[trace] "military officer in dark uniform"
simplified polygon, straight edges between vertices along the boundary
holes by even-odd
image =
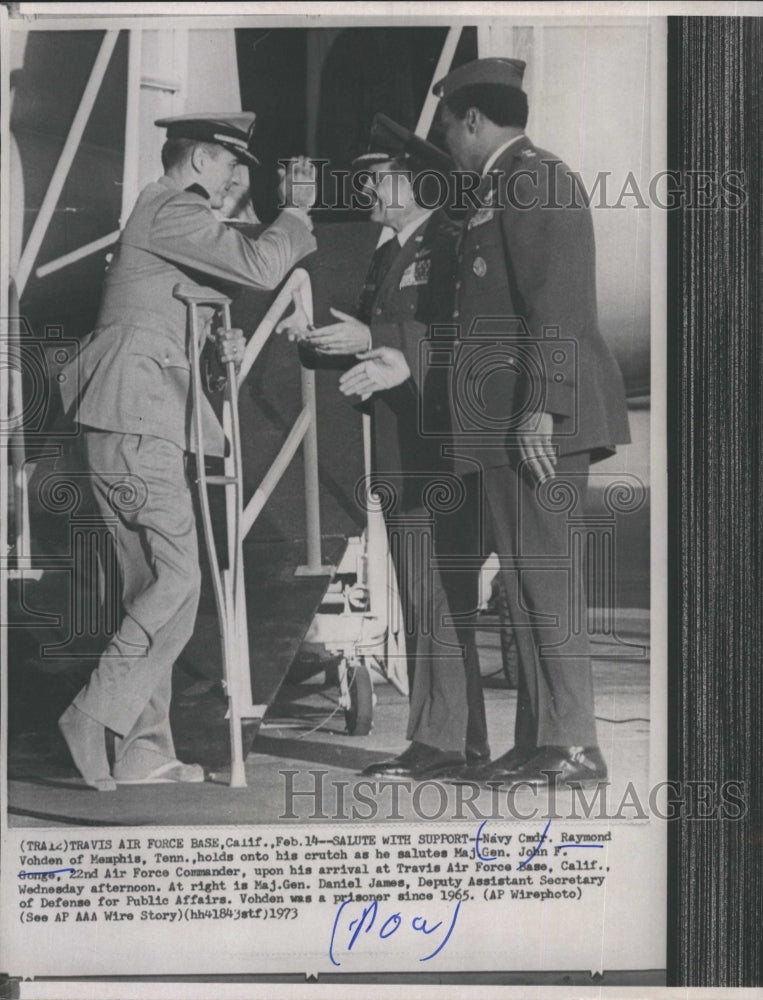
[[[421,346],[437,323],[449,321],[455,277],[455,245],[458,229],[443,212],[422,207],[435,201],[439,192],[424,193],[424,171],[438,168],[443,176],[453,167],[446,156],[383,116],[377,116],[372,133],[372,152],[355,161],[355,167],[367,171],[372,202],[371,220],[391,228],[392,236],[375,251],[356,318],[333,311],[338,322],[304,336],[315,348],[330,355],[354,354],[358,361],[339,379],[342,393],[371,399],[373,406],[373,488],[384,500],[386,523],[403,605],[407,637],[411,691],[407,749],[397,757],[371,766],[363,773],[421,778],[457,771],[467,762],[489,757],[478,663],[471,633],[460,636],[449,622],[450,579],[443,582],[431,554],[439,536],[436,521],[462,502],[450,460],[443,455],[442,440],[449,426],[447,384],[438,371],[423,372]]]
[[[458,250],[457,291],[453,319],[459,342],[451,358],[450,396],[454,452],[473,514],[470,533],[463,534],[464,552],[473,557],[475,566],[492,550],[498,554],[518,647],[520,684],[513,747],[492,763],[470,771],[476,779],[545,784],[554,771],[562,782],[590,784],[606,778],[607,768],[597,743],[583,580],[570,578],[566,517],[582,513],[589,465],[630,440],[621,372],[598,331],[594,236],[590,211],[577,194],[568,168],[556,156],[536,148],[524,133],[528,101],[522,88],[523,62],[511,59],[480,59],[459,67],[436,84],[445,143],[459,168],[481,175],[475,203],[469,208]]]
[[[162,154],[164,176],[143,189],[123,230],[105,282],[96,329],[75,360],[81,378],[66,377],[61,387],[65,407],[82,426],[84,446],[96,501],[114,535],[122,579],[122,620],[89,680],[58,722],[83,780],[100,791],[113,791],[118,783],[131,784],[204,781],[203,768],[176,760],[169,718],[173,664],[193,632],[200,587],[197,533],[183,453],[199,447],[192,438],[186,310],[172,294],[177,283],[206,285],[220,283],[275,289],[295,263],[316,248],[308,212],[314,198],[314,170],[307,160],[293,162],[285,179],[286,209],[255,241],[218,222],[212,210],[221,207],[240,163],[257,164],[250,150],[254,113],[185,116],[156,122],[168,131]],[[208,454],[223,455],[224,434],[209,403],[204,399],[205,446]],[[240,360],[245,345],[241,331],[230,331],[219,346],[221,362]],[[104,743],[107,729],[115,733],[115,763],[111,772]],[[199,316],[209,323],[212,310],[203,308]]]

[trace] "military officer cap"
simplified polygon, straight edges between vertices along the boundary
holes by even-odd
[[[209,112],[165,118],[154,121],[156,125],[167,129],[167,139],[181,138],[217,144],[235,154],[241,161],[250,165],[258,166],[259,162],[249,149],[256,117],[253,112],[215,113]]]
[[[526,63],[520,59],[502,58],[485,58],[471,61],[455,69],[435,84],[432,90],[435,96],[445,99],[464,87],[487,84],[514,88],[521,90]]]
[[[382,113],[376,113],[372,123],[368,152],[354,159],[352,165],[354,169],[368,168],[386,161],[395,160],[417,171],[428,169],[437,170],[446,173],[454,169],[454,163],[444,151],[420,137]]]

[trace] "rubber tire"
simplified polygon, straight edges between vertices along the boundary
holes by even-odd
[[[348,665],[348,682],[350,698],[350,708],[345,710],[345,718],[348,735],[361,736],[368,735],[371,731],[373,723],[373,685],[369,668],[363,661],[354,666]]]

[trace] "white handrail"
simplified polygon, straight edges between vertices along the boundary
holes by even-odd
[[[248,343],[238,378],[229,374],[223,410],[223,428],[231,443],[230,454],[225,458],[225,476],[208,476],[204,469],[198,339],[199,335],[198,308],[201,304],[222,308],[225,325],[229,327],[229,299],[215,291],[194,286],[176,286],[174,293],[189,309],[195,434],[198,451],[199,484],[203,526],[212,574],[221,633],[225,680],[228,697],[231,744],[231,787],[244,787],[246,782],[243,760],[241,720],[261,717],[266,706],[253,704],[249,658],[248,622],[243,565],[243,542],[301,444],[304,453],[307,563],[296,571],[300,575],[323,575],[331,573],[332,568],[321,564],[315,388],[314,372],[302,369],[302,408],[277,456],[244,509],[242,503],[243,473],[237,403],[237,385],[243,381],[275,326],[292,304],[300,313],[300,321],[312,324],[312,294],[309,275],[299,268],[289,278]],[[222,485],[225,490],[227,530],[228,568],[223,570],[217,559],[207,491],[208,485]]]
[[[284,315],[292,301],[296,309],[301,310],[305,315],[307,323],[312,323],[312,291],[309,276],[303,268],[297,268],[292,273],[271,305],[247,344],[240,370],[239,379],[243,382],[257,357],[279,321]]]
[[[448,73],[460,39],[462,31],[462,27],[451,27],[449,31],[439,57],[415,131],[416,135],[426,139],[432,124],[439,100],[432,92],[432,88],[436,82]]]
[[[322,575],[330,570],[321,563],[320,549],[321,531],[320,526],[315,377],[313,372],[303,367],[301,375],[303,407],[288,436],[255,493],[247,503],[244,513],[242,540],[247,535],[275,487],[286,470],[300,443],[303,445],[307,563],[299,568],[300,575]],[[308,273],[302,267],[294,270],[258,325],[246,348],[239,373],[239,382],[243,383],[256,359],[278,323],[292,304],[300,317],[300,323],[311,326],[313,319],[312,287]]]
[[[125,141],[120,226],[124,227],[138,197],[141,76],[143,30],[139,28],[128,30],[128,55],[125,126]]]
[[[86,257],[116,244],[120,235],[120,230],[114,230],[106,235],[88,243],[37,268],[35,274],[37,278],[43,278]]]
[[[12,578],[23,576],[29,579],[41,577],[41,570],[33,568],[31,560],[31,536],[28,489],[28,478],[23,421],[24,417],[23,382],[23,358],[20,333],[21,322],[18,297],[13,279],[9,283],[8,301],[9,305],[8,338],[8,415],[7,422],[9,443],[8,450],[11,460],[15,529],[14,545],[15,567],[8,572]]]
[[[22,296],[29,276],[35,262],[87,124],[109,64],[119,33],[118,29],[106,32],[60,155],[30,234],[22,252],[15,278],[18,296]]]
[[[311,415],[309,410],[306,406],[301,412],[275,459],[247,504],[244,513],[242,528],[243,538],[247,535],[285,471],[303,439],[311,421]]]

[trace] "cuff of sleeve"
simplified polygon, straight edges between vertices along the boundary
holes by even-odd
[[[403,350],[403,343],[400,324],[395,322],[383,322],[381,323],[372,323],[370,327],[371,341],[374,347],[378,347],[385,346]]]
[[[305,210],[292,206],[286,206],[283,210],[283,212],[288,214],[297,218],[307,227],[310,232],[313,232],[313,222],[310,216]]]
[[[556,416],[572,416],[574,408],[575,390],[573,385],[567,382],[559,384],[552,381],[545,384],[545,398],[541,409]]]

